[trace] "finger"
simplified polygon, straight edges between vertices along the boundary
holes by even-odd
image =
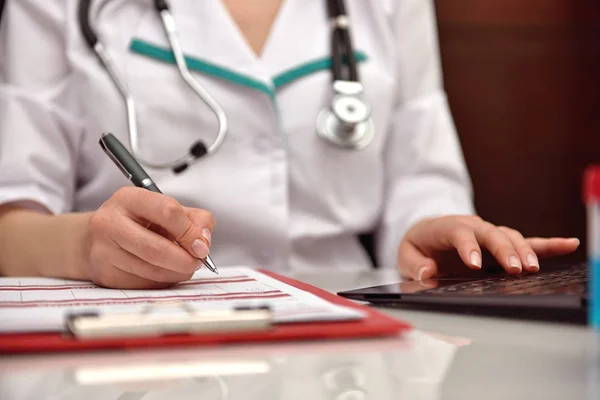
[[[437,279],[429,278],[425,279],[416,281],[420,286],[422,291],[423,290],[428,290],[437,288],[439,286],[439,282]]]
[[[106,266],[104,265],[98,268],[89,268],[90,276],[93,282],[102,287],[110,288],[129,289],[160,289],[168,287],[172,285],[172,283],[159,282],[147,279],[113,266]],[[119,246],[110,247],[101,245],[102,246],[95,246],[91,251],[95,254],[94,259],[98,260],[105,259],[107,254],[117,250]]]
[[[187,251],[198,258],[203,258],[207,256],[209,252],[209,242],[204,236],[202,231],[204,227],[198,226],[190,221],[184,208],[181,204],[174,199],[165,195],[137,188],[122,188],[114,196],[129,215],[135,218],[151,222],[163,228]]]
[[[184,209],[187,215],[191,222],[199,226],[206,227],[212,231],[215,225],[215,220],[213,214],[204,209],[185,207],[184,205]]]
[[[175,238],[167,231],[163,228],[157,225],[151,224],[146,228],[153,232],[158,233],[157,234],[166,238],[172,241],[175,241]]]
[[[398,267],[402,276],[409,279],[416,280],[425,280],[437,276],[437,265],[434,260],[424,255],[420,250],[407,240],[405,240],[399,245],[398,256]]]
[[[488,249],[502,267],[510,274],[518,274],[522,272],[522,265],[518,254],[512,242],[508,236],[495,226],[487,222],[481,221],[474,224],[474,228],[476,236],[479,242]]]
[[[421,225],[421,229],[414,229],[411,235],[407,235],[408,241],[412,243],[425,254],[430,254],[438,252],[441,250],[456,250],[463,263],[472,269],[480,269],[482,265],[481,249],[477,241],[477,239],[472,227],[456,218],[441,218],[436,221],[430,221]]]
[[[574,252],[579,247],[580,243],[579,239],[575,238],[528,238],[527,241],[532,248],[539,257],[548,257],[564,255]]]
[[[93,280],[96,285],[106,288],[129,289],[164,289],[174,285],[171,283],[157,282],[145,279],[114,267],[109,268],[105,268],[107,271],[103,277],[99,278],[94,278]]]
[[[191,255],[185,250],[168,239],[139,225],[130,219],[124,216],[119,216],[112,222],[112,226],[109,232],[110,238],[122,249],[155,266],[175,272],[183,274],[190,274],[196,271],[203,264],[197,258]]]
[[[193,274],[193,273],[184,274],[154,265],[124,250],[120,249],[121,250],[116,252],[111,260],[112,265],[120,270],[130,274],[153,282],[173,284],[189,280]]]
[[[525,270],[529,272],[535,272],[539,271],[539,262],[535,252],[527,241],[520,232],[510,228],[506,227],[498,227],[498,229],[508,236],[512,243],[520,258],[522,264]]]
[[[194,208],[184,207],[186,213],[189,220],[195,225],[202,228],[202,232],[203,236],[206,240],[208,245],[211,245],[212,232],[214,228],[215,224],[215,220],[212,214],[206,210]]]
[[[450,241],[452,245],[457,251],[463,262],[471,269],[481,269],[482,261],[481,250],[476,237],[475,233],[471,227],[461,223],[454,223],[450,233]]]

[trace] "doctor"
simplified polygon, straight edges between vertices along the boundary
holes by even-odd
[[[442,85],[432,0],[276,0],[132,1],[118,0],[72,1],[8,0],[0,31],[0,276],[38,275],[91,280],[108,287],[159,287],[188,279],[209,252],[217,265],[246,264],[288,272],[312,268],[369,269],[372,262],[357,238],[360,233],[375,232],[377,263],[384,267],[399,267],[404,277],[415,279],[433,277],[441,270],[440,256],[454,250],[468,268],[481,268],[481,247],[488,248],[508,273],[539,270],[538,257],[572,252],[579,244],[577,239],[525,239],[515,230],[490,224],[473,215],[469,180]],[[127,144],[165,194],[133,188],[97,145],[100,134],[108,130]]]

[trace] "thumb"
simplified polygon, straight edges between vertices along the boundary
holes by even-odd
[[[424,255],[418,248],[405,239],[401,244],[398,251],[398,267],[402,276],[414,280],[423,280],[430,279],[436,276],[438,271],[437,263],[431,258]]]

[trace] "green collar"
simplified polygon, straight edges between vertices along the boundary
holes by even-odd
[[[278,74],[272,79],[273,85],[271,86],[252,77],[241,74],[215,64],[210,63],[194,57],[189,56],[185,56],[186,63],[189,69],[219,78],[237,84],[261,91],[274,98],[278,89],[299,79],[322,70],[326,70],[331,68],[331,57],[326,57],[307,62],[287,70]],[[130,51],[164,62],[175,64],[175,59],[171,49],[160,47],[134,38],[130,45]],[[355,55],[357,62],[365,62],[368,58],[365,53],[356,50]]]

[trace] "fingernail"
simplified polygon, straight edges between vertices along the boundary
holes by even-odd
[[[514,256],[511,256],[509,259],[509,265],[514,269],[518,269],[520,273],[521,270],[522,272],[522,266],[520,261],[518,257]]]
[[[473,251],[470,256],[470,261],[471,265],[477,267],[477,268],[481,268],[482,264],[481,256],[478,251]]]
[[[578,247],[580,244],[580,240],[577,238],[570,238],[569,240],[576,243]]]
[[[207,228],[203,228],[202,231],[202,233],[203,237],[207,240],[209,247],[211,244],[211,231]]]
[[[539,269],[539,263],[537,258],[535,254],[529,254],[527,257],[527,262],[529,267],[532,272],[537,272]]]
[[[197,264],[196,271],[197,271],[201,269],[204,265],[205,264],[201,261]]]
[[[422,277],[424,273],[427,269],[429,267],[425,266],[423,268],[422,266],[418,273],[418,280],[422,280]]]
[[[202,241],[198,239],[195,239],[192,244],[192,249],[196,256],[196,257],[201,258],[205,258],[209,253],[209,249],[207,245]]]

